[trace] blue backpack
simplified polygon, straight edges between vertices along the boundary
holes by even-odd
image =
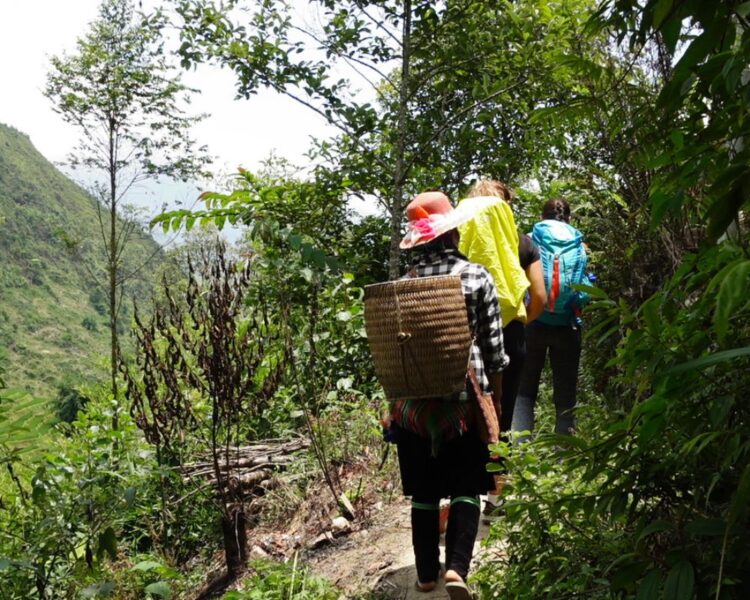
[[[585,300],[581,293],[574,290],[569,286],[587,282],[585,274],[588,259],[583,243],[583,233],[565,222],[554,220],[544,220],[534,225],[531,238],[540,250],[547,294],[547,305],[539,320],[550,325],[568,325],[574,323]]]

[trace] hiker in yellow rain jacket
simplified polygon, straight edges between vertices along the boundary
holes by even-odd
[[[511,197],[510,190],[502,182],[484,179],[476,183],[462,203],[468,203],[477,216],[460,227],[460,239],[459,250],[471,261],[485,266],[494,278],[500,303],[506,352],[510,359],[510,364],[503,374],[499,416],[502,432],[510,431],[521,373],[526,354],[525,325],[533,320],[542,313],[546,300],[546,293],[539,251],[528,236],[519,235],[509,203]],[[489,495],[485,510],[486,516],[495,513],[504,481],[503,476],[498,476],[496,489]]]

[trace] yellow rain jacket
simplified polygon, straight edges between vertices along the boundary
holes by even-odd
[[[497,288],[502,317],[503,326],[516,319],[526,322],[526,311],[524,303],[525,293],[530,284],[520,265],[518,251],[519,243],[518,232],[510,206],[502,199],[488,196],[468,198],[461,201],[461,205],[475,213],[475,217],[459,227],[460,237],[459,250],[472,262],[478,263],[486,267],[493,277]]]

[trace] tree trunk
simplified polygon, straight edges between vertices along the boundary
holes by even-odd
[[[118,345],[117,320],[117,270],[116,251],[115,247],[116,241],[116,213],[115,206],[112,205],[110,213],[111,222],[110,231],[110,255],[108,267],[109,290],[110,334],[111,382],[111,390],[113,401],[117,404],[118,395],[117,382],[117,361],[118,355],[117,351]],[[112,426],[114,430],[118,430],[119,422],[116,408],[112,418]]]
[[[119,410],[117,382],[118,339],[117,326],[117,275],[119,259],[117,232],[117,175],[115,129],[114,121],[110,120],[109,125],[110,129],[109,142],[109,161],[110,195],[109,202],[110,216],[109,249],[107,256],[110,328],[111,392],[115,408],[112,420],[112,426],[115,431],[119,426],[118,408]]]
[[[246,515],[242,506],[234,506],[222,515],[222,528],[225,558],[228,574],[231,576],[235,576],[244,570],[248,557],[247,550]]]
[[[399,93],[399,106],[397,132],[393,196],[390,213],[389,279],[397,279],[400,273],[400,251],[399,244],[400,240],[402,212],[404,207],[403,190],[406,176],[405,167],[405,156],[407,129],[407,113],[408,105],[410,46],[411,22],[411,0],[404,0],[404,7],[402,38],[402,54],[401,79]]]
[[[47,600],[48,598],[46,587],[46,581],[44,565],[42,564],[38,564],[35,576],[35,585],[39,600]]]

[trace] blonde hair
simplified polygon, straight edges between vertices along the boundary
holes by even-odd
[[[512,196],[511,191],[509,187],[501,181],[483,178],[475,183],[468,192],[467,197],[489,196],[493,196],[501,198],[507,202],[511,202]]]

